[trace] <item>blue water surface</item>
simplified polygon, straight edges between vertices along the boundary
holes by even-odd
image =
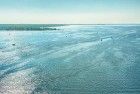
[[[58,26],[58,30],[34,31],[0,31],[0,94],[140,94],[140,25],[68,25],[66,26]]]

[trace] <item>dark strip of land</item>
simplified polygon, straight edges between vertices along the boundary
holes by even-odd
[[[20,31],[24,30],[28,31],[32,31],[33,29],[33,31],[42,30],[59,30],[55,27],[62,26],[64,26],[64,24],[0,24],[0,30],[13,30],[17,31],[15,30]]]

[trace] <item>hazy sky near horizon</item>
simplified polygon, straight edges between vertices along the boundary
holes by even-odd
[[[38,23],[57,24],[100,24],[113,23],[117,24],[130,23],[140,23],[140,0],[0,0],[0,23]]]

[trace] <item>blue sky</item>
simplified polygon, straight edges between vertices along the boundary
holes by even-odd
[[[73,23],[85,23],[89,24],[94,23],[92,24],[101,23],[140,23],[140,0],[0,0],[0,23],[62,23],[66,24]]]

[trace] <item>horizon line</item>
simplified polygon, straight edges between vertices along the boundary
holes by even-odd
[[[51,24],[47,23],[0,23],[0,25],[58,25],[56,24],[61,25],[140,25],[140,23],[117,23],[119,24],[115,23],[117,24],[113,23],[101,24],[93,24],[95,23],[91,24],[83,24],[85,23],[79,24],[70,24],[56,23],[52,24],[51,22]]]

